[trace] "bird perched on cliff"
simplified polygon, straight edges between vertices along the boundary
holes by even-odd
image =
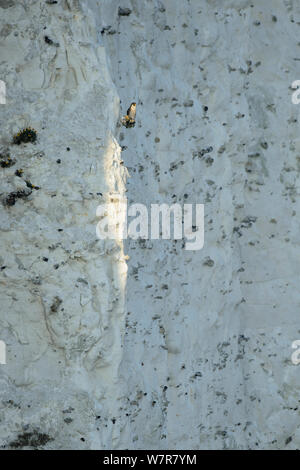
[[[134,102],[133,101],[127,111],[127,116],[134,121],[135,121],[136,113],[136,103]]]
[[[135,126],[136,108],[136,103],[134,102],[133,101],[127,111],[127,115],[123,117],[121,121],[124,126],[128,128],[130,127],[134,127]]]

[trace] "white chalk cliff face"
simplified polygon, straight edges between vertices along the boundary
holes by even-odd
[[[300,78],[298,37],[300,8],[294,1],[206,0],[25,0],[0,0],[0,77],[7,85],[6,105],[0,104],[0,193],[1,201],[0,296],[1,300],[0,339],[7,344],[7,365],[0,365],[0,446],[7,448],[84,449],[292,449],[300,447],[299,405],[300,369],[291,360],[292,342],[300,338],[299,303],[299,174],[300,170],[299,107],[291,103],[291,83]],[[205,242],[202,251],[186,251],[182,240],[99,240],[96,235],[97,205],[113,200],[118,195],[128,197],[128,203],[205,203]],[[137,120],[135,128],[121,127],[120,118],[133,100],[137,103]],[[38,131],[36,142],[13,144],[13,136],[28,126]]]

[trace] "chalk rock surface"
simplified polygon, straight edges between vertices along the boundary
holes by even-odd
[[[299,305],[299,174],[300,170],[299,107],[291,102],[293,80],[300,79],[298,34],[300,9],[293,1],[207,0],[60,0],[53,2],[38,0],[0,0],[0,79],[6,83],[6,104],[0,104],[1,140],[0,192],[1,202],[0,292],[1,300],[0,339],[7,345],[7,365],[0,365],[0,445],[6,448],[93,449],[292,449],[300,447],[299,409],[300,369],[291,361],[292,342],[300,338]],[[202,250],[187,251],[184,240],[101,240],[96,237],[97,206],[126,196],[129,204],[205,204],[205,242]],[[120,120],[133,100],[138,104],[135,128],[121,127]],[[36,142],[13,144],[13,136],[29,126],[37,132]]]

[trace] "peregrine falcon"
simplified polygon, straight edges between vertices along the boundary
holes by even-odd
[[[135,120],[136,112],[136,104],[134,101],[130,106],[127,111],[127,114],[130,119]]]
[[[133,101],[127,111],[127,115],[123,117],[121,121],[124,126],[128,128],[129,127],[133,127],[135,126],[136,108],[136,103],[134,102]]]

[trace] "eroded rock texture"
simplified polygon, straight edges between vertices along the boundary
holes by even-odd
[[[108,71],[104,47],[99,44],[96,23],[87,2],[60,2],[51,6],[42,1],[1,2],[1,78],[7,83],[7,104],[1,106],[1,149],[17,161],[13,166],[1,170],[1,338],[7,345],[7,366],[1,366],[1,444],[8,446],[41,445],[50,448],[101,448],[112,445],[114,408],[119,389],[117,381],[121,347],[121,337],[126,267],[122,247],[112,241],[103,242],[96,237],[96,207],[113,192],[124,192],[126,173],[120,162],[120,148],[114,136],[119,110],[119,100]],[[28,125],[37,131],[37,142],[12,145],[13,135]],[[25,189],[31,191],[27,197],[16,198],[14,206],[5,204],[8,194]],[[39,188],[28,189],[26,181]],[[15,175],[16,170],[23,170],[20,177]]]
[[[255,449],[300,448],[299,405],[300,369],[291,362],[292,342],[300,337],[299,308],[299,163],[300,159],[298,107],[291,102],[291,82],[300,78],[298,36],[300,9],[295,1],[205,0],[103,0],[47,2],[0,1],[0,78],[7,83],[7,105],[1,105],[1,152],[6,163],[9,155],[16,163],[1,168],[1,339],[7,343],[8,364],[1,367],[1,444],[7,447],[137,449]],[[96,205],[126,191],[129,203],[205,203],[205,244],[202,251],[186,251],[182,241],[129,240],[125,243],[96,240]],[[137,124],[132,130],[120,126],[119,119],[132,101],[137,101]],[[30,125],[38,132],[37,142],[12,145],[13,135]],[[21,197],[10,196],[15,204],[6,204],[10,194],[26,191]],[[124,251],[131,257],[126,263]]]

